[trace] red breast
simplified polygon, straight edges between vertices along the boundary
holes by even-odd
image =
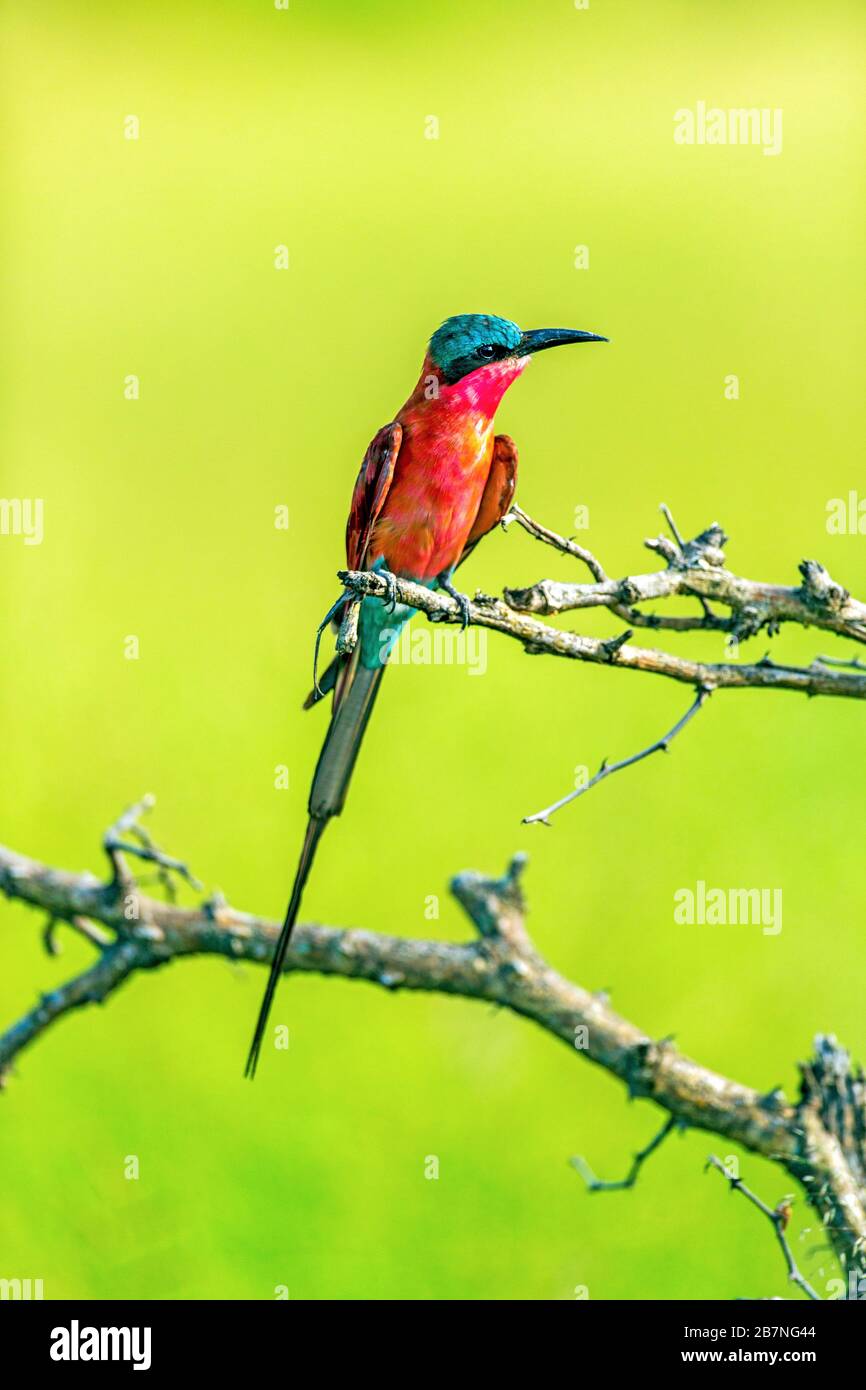
[[[394,573],[428,582],[457,564],[475,520],[490,467],[493,449],[495,412],[505,391],[525,368],[528,358],[509,358],[481,367],[453,385],[441,383],[428,356],[415,389],[396,417],[404,430],[393,481],[372,537],[370,554],[383,554],[387,565]]]

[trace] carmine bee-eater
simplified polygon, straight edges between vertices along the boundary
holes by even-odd
[[[392,422],[380,429],[368,448],[355,485],[346,534],[348,569],[377,569],[391,585],[394,575],[443,590],[459,603],[465,626],[469,618],[468,599],[452,585],[454,571],[476,545],[507,513],[515,491],[518,449],[508,435],[494,434],[494,416],[505,391],[519,377],[533,353],[571,343],[608,341],[598,334],[570,329],[545,329],[523,332],[512,322],[491,315],[467,314],[448,318],[431,338],[417,385]],[[400,630],[416,611],[391,599],[364,597],[359,609],[357,639],[351,652],[339,653],[307,701],[307,707],[333,690],[331,720],[311,785],[308,826],[285,918],[274,955],[247,1062],[246,1076],[254,1075],[272,1003],[318,842],[329,819],[341,812],[359,748],[389,656]],[[352,598],[345,594],[332,612],[337,615]]]

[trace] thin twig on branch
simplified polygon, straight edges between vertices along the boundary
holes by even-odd
[[[790,1216],[790,1199],[783,1199],[773,1210],[747,1187],[738,1176],[731,1176],[721,1161],[715,1155],[709,1155],[706,1167],[715,1169],[723,1175],[730,1185],[730,1190],[739,1192],[761,1212],[771,1223],[785,1259],[789,1280],[799,1286],[809,1299],[820,1301],[820,1297],[799,1270],[786,1237],[785,1232]]]
[[[643,1149],[634,1154],[631,1166],[625,1178],[615,1180],[599,1179],[583,1156],[579,1155],[573,1156],[570,1161],[572,1165],[585,1181],[588,1191],[593,1192],[627,1190],[635,1186],[643,1165],[676,1128],[684,1128],[677,1119],[671,1114],[662,1127]]]
[[[697,695],[687,711],[668,732],[651,744],[638,752],[612,764],[604,761],[596,774],[585,783],[542,810],[524,818],[524,824],[541,823],[549,826],[551,816],[562,808],[590,790],[601,781],[617,772],[624,770],[659,751],[667,751],[671,742],[690,722],[700,710],[710,695],[710,691],[704,688],[699,688]]]
[[[530,1020],[624,1083],[630,1097],[653,1101],[677,1126],[707,1130],[776,1162],[803,1186],[808,1201],[816,1208],[843,1267],[862,1271],[866,1226],[866,1082],[833,1038],[818,1038],[814,1059],[801,1067],[801,1098],[793,1103],[777,1090],[765,1094],[715,1073],[678,1051],[669,1039],[656,1040],[612,1010],[607,999],[565,978],[538,955],[526,930],[521,877],[525,861],[518,857],[500,880],[465,872],[452,881],[452,891],[476,928],[477,939],[462,943],[394,937],[368,930],[298,925],[286,958],[285,971],[365,980],[385,988],[445,993],[493,1003]],[[129,868],[122,862],[119,882],[116,859],[129,853],[111,838],[108,880],[50,867],[0,846],[0,892],[59,921],[86,920],[111,936],[108,945],[95,940],[96,960],[88,969],[50,991],[0,1036],[0,1075],[7,1075],[21,1053],[67,1013],[107,998],[135,974],[186,957],[209,954],[265,966],[273,958],[279,925],[237,910],[214,896],[192,909],[129,892]]]
[[[195,890],[201,890],[202,886],[185,863],[169,855],[158,847],[141,823],[141,817],[154,807],[155,799],[151,794],[146,794],[140,801],[128,807],[106,832],[103,838],[103,847],[111,863],[115,882],[122,883],[132,878],[122,856],[129,855],[157,865],[156,876],[171,900],[175,897],[174,875],[184,880]],[[123,839],[125,835],[131,836],[132,843]]]

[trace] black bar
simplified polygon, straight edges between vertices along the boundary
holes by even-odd
[[[407,1371],[422,1352],[425,1370],[452,1363],[462,1318],[467,1315],[485,1346],[482,1362],[485,1374],[500,1360],[507,1370],[516,1346],[541,1316],[554,1345],[545,1344],[545,1358],[554,1351],[586,1369],[596,1357],[614,1374],[635,1369],[664,1373],[674,1367],[691,1367],[699,1376],[705,1366],[760,1366],[775,1370],[803,1364],[825,1375],[854,1362],[864,1337],[861,1316],[845,1307],[848,1299],[816,1303],[795,1295],[789,1300],[714,1302],[598,1302],[579,1300],[542,1309],[536,1304],[525,1304],[519,1319],[496,1304],[450,1304],[417,1314],[411,1304],[405,1306],[376,1351],[379,1323],[369,1309],[292,1301],[252,1302],[7,1302],[0,1305],[0,1338],[5,1366],[15,1364],[60,1378],[126,1373],[136,1378],[188,1371],[259,1376],[269,1365],[293,1375],[299,1356],[323,1354],[331,1376],[342,1351],[357,1372],[360,1358],[390,1358],[397,1350],[391,1336],[409,1340],[400,1353]],[[331,1331],[324,1345],[305,1341],[320,1316]],[[335,1315],[342,1331],[333,1336]],[[358,1316],[358,1333],[351,1331]]]

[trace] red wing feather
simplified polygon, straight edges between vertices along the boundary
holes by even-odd
[[[346,542],[348,567],[355,570],[364,568],[367,562],[367,550],[372,530],[383,506],[393,479],[395,466],[403,434],[402,426],[396,421],[380,429],[369,446],[360,469],[353,493],[346,533]]]
[[[465,560],[480,540],[494,528],[507,513],[513,499],[517,481],[518,451],[514,442],[508,435],[496,435],[490,469],[478,511],[459,563]]]
[[[346,547],[348,567],[353,570],[366,568],[370,537],[390,488],[404,428],[394,421],[380,430],[371,442],[364,457],[354,488],[346,531]],[[337,655],[304,703],[304,709],[312,707],[327,693],[333,689],[335,709],[339,703],[351,664],[343,655]],[[335,627],[339,625],[339,613],[334,620]]]

